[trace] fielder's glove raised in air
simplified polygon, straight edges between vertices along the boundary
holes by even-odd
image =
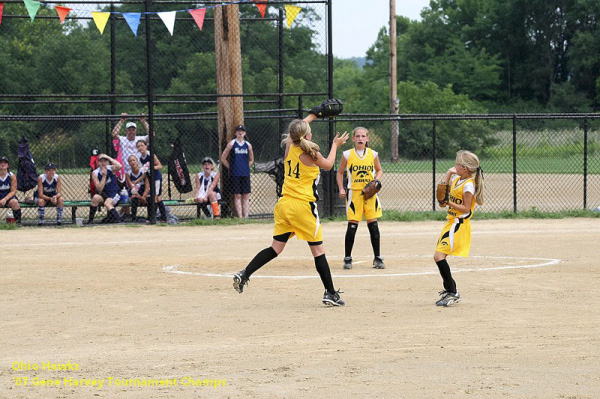
[[[338,99],[327,99],[317,106],[310,109],[309,114],[313,114],[319,118],[323,118],[327,117],[336,116],[340,114],[343,110],[343,102]]]
[[[436,197],[440,207],[444,207],[448,204],[449,198],[449,187],[447,183],[441,183],[437,185],[436,193]]]
[[[380,191],[382,187],[382,185],[380,181],[375,179],[375,180],[370,181],[364,188],[361,193],[361,195],[363,195],[365,200],[366,200],[372,197]]]

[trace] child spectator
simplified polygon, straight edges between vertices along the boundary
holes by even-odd
[[[162,189],[162,175],[160,171],[163,167],[157,156],[154,153],[154,162],[155,178],[154,182],[155,186],[155,202],[161,215],[159,220],[165,222],[167,221],[167,214],[165,206],[161,199]],[[140,162],[142,166],[142,170],[150,176],[150,174],[148,170],[150,165],[150,157],[152,156],[147,149],[147,143],[143,140],[139,140],[136,145],[140,155]]]
[[[254,158],[252,146],[246,139],[246,128],[242,125],[238,125],[235,129],[236,138],[230,141],[223,152],[221,158],[222,163],[230,170],[229,182],[231,191],[234,195],[235,209],[239,218],[248,218],[249,214],[249,193],[251,192],[250,179],[250,167],[254,162]]]
[[[220,219],[220,211],[218,202],[221,198],[219,187],[219,174],[214,169],[215,165],[213,159],[209,157],[205,157],[202,162],[203,172],[198,173],[196,176],[196,191],[194,201],[195,203],[204,204],[202,208],[206,216],[210,216],[207,206],[208,202],[211,205],[213,213],[214,219]]]
[[[113,172],[121,169],[122,165],[117,161],[105,154],[100,154],[98,158],[98,168],[93,171],[92,175],[92,179],[97,193],[93,196],[89,215],[88,224],[92,224],[98,207],[103,204],[107,210],[109,216],[107,221],[117,223],[121,222],[121,218],[115,207],[118,203],[120,199],[119,191],[119,187],[117,183],[117,178]]]
[[[0,156],[0,208],[8,207],[12,209],[16,223],[21,225],[21,212],[18,200],[16,196],[17,188],[17,178],[9,169],[10,164],[8,158],[4,156]]]
[[[57,225],[62,225],[63,208],[62,185],[61,177],[56,172],[57,166],[52,163],[47,163],[44,169],[46,171],[38,177],[37,191],[33,194],[38,206],[38,225],[44,225],[45,209],[47,205],[56,206],[57,220]]]
[[[149,182],[147,174],[144,173],[140,167],[138,159],[136,155],[131,155],[128,159],[128,163],[132,172],[126,175],[126,181],[130,196],[132,221],[137,222],[137,210],[140,205],[147,206],[147,198],[149,194]]]

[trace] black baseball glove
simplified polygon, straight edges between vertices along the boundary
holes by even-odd
[[[343,110],[343,102],[338,99],[327,99],[317,106],[310,109],[309,114],[313,114],[319,118],[331,117],[339,115]]]

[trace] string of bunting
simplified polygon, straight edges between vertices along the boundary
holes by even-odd
[[[136,37],[142,14],[157,14],[169,31],[173,37],[176,15],[179,12],[189,12],[202,32],[206,9],[220,7],[228,5],[254,2],[262,18],[264,18],[267,6],[266,0],[240,0],[239,1],[196,9],[189,9],[159,12],[114,12],[114,14],[121,14]],[[111,12],[91,12],[92,18],[101,35],[103,34],[105,28]],[[42,3],[49,6],[55,3],[47,2],[41,2],[33,0],[23,0],[29,14],[32,23]],[[301,7],[290,5],[285,5],[286,20],[288,30],[302,9]],[[61,6],[54,6],[61,23],[64,23],[66,17],[72,8]],[[4,3],[0,3],[0,24],[2,24],[2,16]],[[259,1],[263,4],[257,4]]]

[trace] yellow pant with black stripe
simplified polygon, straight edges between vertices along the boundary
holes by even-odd
[[[276,205],[274,212],[275,225],[273,235],[276,236],[291,232],[292,236],[296,235],[298,239],[310,242],[317,242],[322,241],[322,230],[316,202],[309,202],[286,196],[282,196],[279,200]]]
[[[435,251],[454,256],[468,257],[471,244],[471,224],[469,220],[461,219],[453,219],[447,221],[441,233]]]
[[[348,221],[352,220],[361,221],[364,215],[367,220],[379,218],[382,216],[382,210],[378,195],[376,195],[366,200],[359,190],[348,190],[346,203],[347,217]]]

